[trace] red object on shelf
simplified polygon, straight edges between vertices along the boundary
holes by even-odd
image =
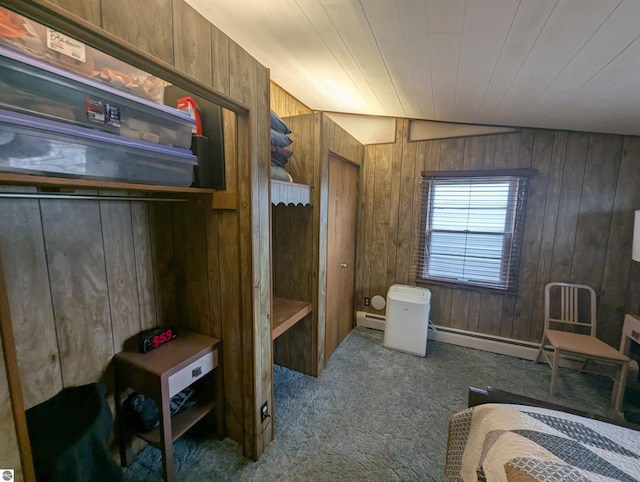
[[[194,128],[193,133],[202,136],[202,127],[201,120],[197,106],[195,100],[191,97],[182,97],[177,100],[177,109],[182,110],[189,113],[191,117],[195,119],[196,123],[196,127]]]

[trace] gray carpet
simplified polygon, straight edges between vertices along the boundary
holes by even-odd
[[[281,367],[274,366],[275,438],[257,463],[244,459],[239,446],[228,438],[221,442],[188,433],[174,443],[176,479],[183,482],[198,481],[443,481],[448,418],[455,412],[466,408],[467,386],[474,385],[480,387],[493,386],[525,395],[613,417],[617,416],[610,401],[611,380],[564,369],[559,372],[556,397],[549,397],[550,370],[546,364],[535,365],[531,361],[430,341],[427,347],[427,357],[420,358],[382,347],[382,332],[356,327],[337,349],[318,380]],[[134,458],[134,462],[125,472],[125,481],[162,481],[160,451],[148,446]]]

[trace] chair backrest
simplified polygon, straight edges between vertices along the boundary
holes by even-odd
[[[581,331],[578,327],[588,328],[590,336],[596,336],[596,295],[594,290],[590,287],[586,285],[556,282],[551,282],[545,286],[545,330],[550,329],[555,329],[563,324],[571,330],[577,332]]]

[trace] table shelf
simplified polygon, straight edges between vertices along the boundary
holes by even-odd
[[[211,401],[207,403],[201,403],[184,411],[177,414],[171,418],[171,424],[172,442],[176,440],[208,414],[214,410],[215,406],[215,402]],[[134,431],[135,435],[141,438],[157,448],[162,448],[160,425],[148,432],[140,432]]]

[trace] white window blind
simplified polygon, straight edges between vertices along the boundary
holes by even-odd
[[[453,177],[435,173],[423,173],[422,186],[422,226],[418,257],[418,281],[441,282],[475,286],[511,292],[516,292],[528,181],[527,175],[499,175],[487,170],[484,175],[465,175],[464,171]]]

